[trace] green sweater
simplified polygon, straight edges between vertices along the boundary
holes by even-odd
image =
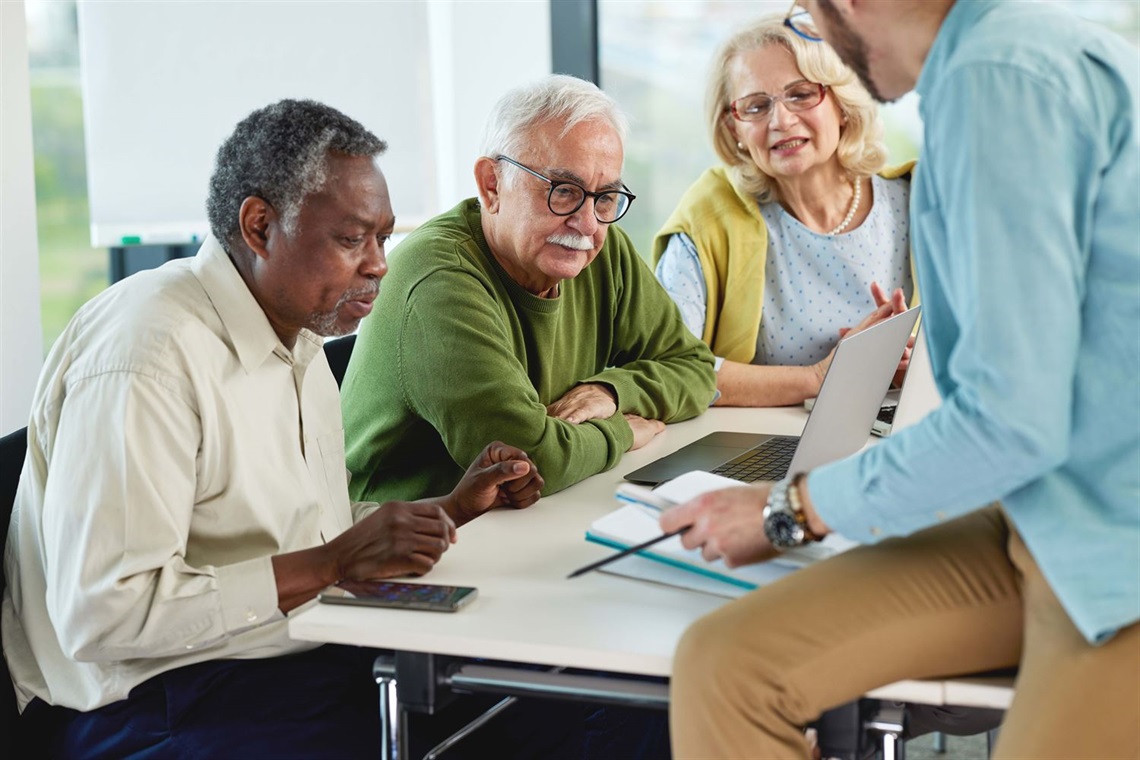
[[[373,313],[362,325],[342,389],[347,461],[352,474],[350,493],[355,500],[413,499],[449,492],[484,445],[496,439],[528,451],[546,482],[544,493],[552,493],[615,465],[634,440],[623,412],[668,422],[689,419],[706,409],[716,389],[712,353],[684,327],[677,309],[619,227],[612,227],[597,258],[574,279],[561,282],[559,298],[537,298],[512,281],[492,257],[482,232],[478,202],[472,198],[415,230],[394,252]],[[606,383],[617,392],[617,414],[577,425],[549,417],[545,408],[576,385],[588,382]]]

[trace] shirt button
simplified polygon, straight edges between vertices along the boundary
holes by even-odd
[[[882,534],[882,529],[877,526],[871,526],[870,531],[871,535],[877,537]]]
[[[946,516],[945,512],[941,511],[937,511],[935,514],[936,519],[940,521],[945,520]]]
[[[257,614],[253,610],[248,610],[246,616],[246,620],[251,623],[255,622],[258,618]]]

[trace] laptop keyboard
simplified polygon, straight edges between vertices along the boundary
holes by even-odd
[[[712,470],[713,473],[745,482],[782,479],[786,474],[800,439],[794,436],[776,436],[724,464]]]

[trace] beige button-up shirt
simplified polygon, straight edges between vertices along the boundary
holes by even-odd
[[[270,657],[309,648],[288,638],[284,616],[279,610],[271,556],[318,545],[342,532],[373,505],[349,505],[338,392],[316,335],[302,331],[292,352],[284,346],[221,246],[209,237],[195,258],[176,261],[116,284],[82,308],[53,348],[39,381],[28,430],[29,451],[20,482],[5,557],[8,587],[3,600],[4,653],[16,684],[21,710],[35,695],[49,703],[86,711],[123,699],[134,686],[161,672],[203,660]]]

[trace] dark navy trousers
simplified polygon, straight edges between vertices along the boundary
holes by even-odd
[[[258,660],[222,660],[191,665],[161,674],[134,688],[126,699],[86,713],[50,706],[36,699],[24,710],[20,729],[31,746],[45,746],[47,757],[93,760],[212,759],[376,760],[380,758],[378,689],[370,673],[377,650],[328,645],[296,655]],[[443,756],[445,760],[527,759],[544,760],[664,760],[669,757],[666,713],[540,700],[521,700]],[[463,697],[434,716],[410,714],[410,757],[420,758],[435,744],[499,700],[495,696]]]

